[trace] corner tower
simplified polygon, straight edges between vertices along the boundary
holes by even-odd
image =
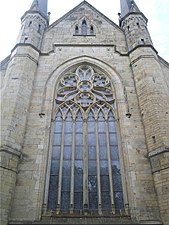
[[[1,94],[2,98],[1,105],[1,121],[4,121],[1,125],[1,144],[0,149],[1,167],[0,171],[1,183],[1,200],[0,209],[2,213],[0,219],[0,224],[5,225],[7,224],[10,217],[12,203],[15,193],[15,187],[19,161],[22,154],[22,150],[30,103],[32,93],[33,83],[37,70],[40,53],[41,44],[45,30],[48,25],[47,8],[47,0],[34,0],[32,5],[29,10],[21,17],[22,25],[16,46],[13,48],[4,79],[4,86]]]
[[[128,48],[129,51],[133,50],[133,49],[139,45],[149,45],[153,46],[153,44],[149,33],[147,27],[147,23],[148,21],[144,14],[140,11],[134,0],[120,0],[121,2],[121,12],[120,25],[123,30],[124,30],[126,37]]]
[[[167,83],[160,63],[160,58],[152,43],[150,35],[147,28],[147,19],[143,13],[139,9],[134,0],[121,0],[121,5],[120,26],[124,31],[128,48],[128,53],[137,95],[141,118],[144,128],[145,138],[147,145],[147,156],[150,162],[159,205],[160,213],[161,218],[164,224],[169,224],[168,210],[166,206],[169,202],[168,192],[163,190],[168,190],[169,185],[169,181],[167,181],[169,172],[169,100],[169,95]]]
[[[39,50],[40,50],[42,40],[44,32],[49,24],[49,20],[47,10],[47,6],[48,0],[34,0],[29,10],[25,12],[23,16],[21,18],[21,28],[17,41],[17,43],[21,43],[30,44]]]

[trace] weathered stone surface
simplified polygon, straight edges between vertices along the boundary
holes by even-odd
[[[37,13],[32,14],[27,13],[22,21],[24,27],[18,39],[18,43],[13,51],[7,69],[3,73],[2,94],[1,149],[1,194],[2,198],[1,211],[1,224],[6,225],[8,220],[13,224],[105,224],[169,224],[169,160],[168,156],[169,140],[169,64],[158,57],[152,45],[150,36],[146,28],[146,22],[141,19],[142,15],[129,15],[121,28],[108,19],[87,3],[85,2],[47,28],[47,21]],[[111,81],[114,89],[119,141],[119,150],[126,208],[129,207],[129,217],[86,218],[82,221],[78,218],[62,218],[52,215],[48,216],[47,205],[48,185],[50,169],[51,145],[53,134],[53,122],[55,115],[55,100],[58,83],[61,77],[71,68],[82,63],[95,66],[105,73]],[[76,24],[81,30],[81,22],[85,18],[88,25],[87,29],[88,35],[75,34]],[[38,23],[42,23],[43,32],[37,34]],[[94,26],[94,35],[90,34],[90,24]],[[141,20],[141,28],[135,25],[136,20]],[[147,42],[143,43],[138,42],[143,35]],[[25,36],[30,38],[25,44]],[[132,27],[132,31],[128,30],[128,26]],[[32,20],[32,27],[28,26]]]

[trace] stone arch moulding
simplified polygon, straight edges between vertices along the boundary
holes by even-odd
[[[131,193],[128,193],[129,189],[126,184],[126,179],[124,169],[128,167],[124,161],[124,157],[127,157],[125,149],[127,147],[122,143],[125,143],[123,132],[124,122],[124,116],[126,113],[126,104],[123,84],[122,83],[122,79],[118,73],[109,65],[97,59],[85,56],[81,56],[83,57],[78,57],[68,61],[64,63],[58,67],[50,74],[45,86],[44,97],[45,101],[42,104],[42,111],[46,116],[46,124],[50,125],[51,134],[49,131],[49,138],[48,142],[49,144],[48,149],[49,155],[48,153],[48,158],[46,162],[47,167],[46,174],[46,180],[44,202],[44,213],[46,210],[48,195],[49,180],[50,170],[50,165],[52,138],[52,134],[54,123],[50,122],[54,120],[54,111],[55,97],[59,81],[64,74],[72,68],[79,65],[83,64],[87,64],[99,69],[99,70],[103,71],[104,74],[108,76],[108,77],[112,83],[114,91],[114,95],[116,100],[115,117],[118,123],[117,124],[119,148],[119,153],[121,165],[122,180],[123,186],[124,200],[126,212],[128,215],[128,195]]]
[[[59,66],[54,70],[51,72],[46,82],[46,83],[43,96],[42,108],[42,112],[45,111],[45,101],[53,100],[54,98],[55,92],[57,85],[58,82],[63,75],[64,74],[70,69],[75,66],[80,64],[85,63],[92,65],[97,68],[98,68],[104,72],[112,82],[114,88],[115,94],[116,102],[120,101],[124,101],[125,102],[124,88],[121,76],[120,75],[114,68],[102,61],[95,58],[90,57],[86,56],[80,56],[82,57],[77,57],[72,59],[65,62]]]

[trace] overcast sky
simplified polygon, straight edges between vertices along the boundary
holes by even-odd
[[[160,56],[169,62],[169,0],[134,0],[140,9],[145,15],[149,19],[148,28],[150,32],[154,45]],[[1,29],[0,42],[0,61],[10,54],[11,49],[14,47],[19,30],[21,25],[20,20],[25,11],[29,9],[31,5],[33,0],[7,0],[3,1],[1,0],[0,6],[1,10],[0,15],[0,25]],[[50,23],[52,23],[80,3],[83,0],[48,0],[48,11],[51,12],[51,19]],[[116,23],[118,24],[118,18],[117,13],[120,12],[120,0],[88,0],[88,2]]]

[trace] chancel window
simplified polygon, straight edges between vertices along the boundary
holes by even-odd
[[[56,97],[56,113],[53,140],[49,189],[48,202],[48,209],[61,213],[81,213],[85,212],[102,214],[107,213],[116,213],[122,211],[124,208],[123,194],[119,158],[116,124],[114,113],[114,106],[115,102],[112,85],[108,77],[98,70],[88,65],[82,65],[64,75],[60,81]]]

